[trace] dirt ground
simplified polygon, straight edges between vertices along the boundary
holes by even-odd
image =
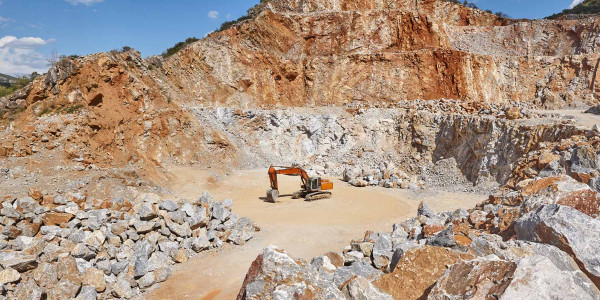
[[[280,196],[277,203],[269,203],[262,200],[269,185],[266,170],[237,171],[217,181],[205,172],[189,168],[174,168],[170,171],[177,175],[172,184],[175,199],[182,198],[193,199],[207,189],[217,201],[229,198],[234,200],[233,212],[241,216],[251,217],[262,229],[244,246],[225,245],[221,250],[208,251],[196,256],[186,263],[176,266],[172,276],[158,288],[147,295],[147,299],[234,299],[251,263],[262,249],[269,245],[275,245],[285,250],[294,257],[308,259],[332,250],[339,251],[353,239],[362,238],[366,230],[391,231],[392,225],[416,214],[417,207],[420,201],[424,201],[437,211],[452,210],[458,208],[471,208],[487,196],[458,193],[441,193],[425,190],[417,192],[397,189],[387,189],[375,187],[356,188],[336,178],[331,178],[334,183],[333,198],[311,202]],[[279,181],[281,194],[291,193],[300,187],[300,178],[283,176]]]
[[[561,115],[572,116],[574,121],[578,124],[587,128],[590,129],[595,125],[600,126],[600,116],[588,113],[584,113],[585,109],[563,109],[561,110],[537,110],[537,112],[548,113],[559,114]]]

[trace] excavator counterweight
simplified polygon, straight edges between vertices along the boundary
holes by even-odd
[[[333,184],[330,180],[319,177],[309,177],[306,171],[299,167],[292,167],[270,166],[268,173],[271,187],[267,192],[267,199],[272,202],[275,202],[279,196],[279,189],[277,177],[278,174],[293,176],[300,176],[302,184],[300,190],[292,194],[293,199],[303,198],[308,201],[320,199],[330,198],[332,194],[326,190],[333,190]]]

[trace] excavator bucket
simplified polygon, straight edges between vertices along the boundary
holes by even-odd
[[[271,202],[276,202],[277,199],[279,195],[279,191],[274,189],[268,189],[266,193],[267,199]]]

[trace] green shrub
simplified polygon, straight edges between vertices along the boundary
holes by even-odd
[[[162,55],[165,58],[173,55],[180,51],[182,49],[189,44],[193,43],[199,40],[198,38],[194,37],[189,37],[191,38],[187,38],[184,42],[180,42],[176,44],[172,47],[167,49]]]
[[[577,15],[600,14],[600,0],[587,0],[570,9],[566,9],[561,12],[548,17],[546,19],[555,19],[565,15]]]
[[[24,87],[28,84],[39,75],[38,74],[34,72],[29,76],[23,75],[25,76],[17,77],[16,82],[11,84],[9,87],[1,86],[0,87],[0,97],[3,97],[9,95],[18,90]]]

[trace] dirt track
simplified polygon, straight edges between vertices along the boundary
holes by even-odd
[[[438,211],[472,207],[477,203],[485,199],[485,196],[468,194],[445,194],[424,190],[417,193],[399,189],[369,188],[356,188],[334,178],[334,196],[330,199],[309,202],[282,196],[275,205],[261,200],[269,186],[266,170],[238,171],[217,183],[203,172],[188,168],[178,168],[172,170],[177,176],[172,187],[177,193],[177,197],[190,199],[198,196],[204,190],[210,191],[216,200],[234,199],[234,212],[241,216],[251,217],[262,229],[245,245],[232,247],[226,244],[221,251],[209,251],[195,257],[185,264],[177,265],[172,276],[157,289],[147,295],[147,299],[234,299],[250,264],[261,250],[268,245],[276,245],[284,249],[294,257],[308,259],[332,250],[340,251],[352,239],[362,238],[366,230],[389,231],[393,223],[398,222],[415,215],[418,204],[422,200],[429,204],[432,209]],[[282,193],[292,192],[299,188],[299,177],[284,177],[279,180]]]

